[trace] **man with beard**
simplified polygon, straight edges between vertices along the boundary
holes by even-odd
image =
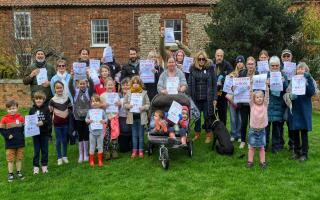
[[[227,75],[233,71],[233,68],[228,61],[224,60],[224,51],[221,49],[217,49],[215,53],[214,65],[215,64],[216,65],[215,70],[216,75],[217,79],[217,96],[218,94],[217,106],[219,119],[226,125],[227,111],[227,101],[225,97],[226,93],[221,90],[223,90],[223,86],[226,75]]]
[[[123,66],[121,73],[120,83],[124,78],[128,77],[129,79],[135,75],[139,75],[139,66],[140,60],[138,58],[137,49],[133,47],[132,46],[129,50],[129,59],[128,64]]]

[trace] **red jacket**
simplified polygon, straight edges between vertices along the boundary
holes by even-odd
[[[24,119],[19,113],[13,115],[9,114],[5,115],[2,119],[0,123],[0,131],[3,136],[5,140],[5,143],[6,149],[13,149],[23,147],[25,146],[24,129]],[[10,140],[9,137],[11,135],[13,136]]]

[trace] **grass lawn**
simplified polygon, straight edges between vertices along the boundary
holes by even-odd
[[[266,157],[268,164],[267,170],[262,170],[258,165],[258,151],[255,155],[255,165],[252,170],[246,168],[246,158],[238,158],[242,153],[246,153],[247,149],[240,153],[237,143],[235,141],[236,153],[231,157],[222,156],[210,150],[212,146],[204,144],[204,133],[201,139],[194,144],[194,156],[190,159],[185,151],[170,151],[170,167],[168,171],[162,169],[156,153],[150,157],[147,156],[143,159],[137,159],[131,160],[129,154],[122,154],[120,159],[103,163],[104,167],[97,167],[91,168],[88,163],[82,164],[77,164],[78,154],[78,145],[69,146],[68,155],[70,163],[58,167],[56,163],[56,155],[54,143],[49,145],[49,173],[45,175],[41,174],[34,176],[32,169],[33,147],[31,138],[26,140],[25,157],[23,164],[23,171],[26,178],[23,182],[16,180],[12,183],[7,183],[7,170],[3,140],[0,138],[0,199],[34,199],[125,199],[135,200],[148,199],[237,199],[320,199],[320,138],[318,132],[320,128],[320,114],[314,113],[313,118],[313,131],[309,138],[310,148],[308,162],[302,163],[290,159],[290,153],[286,149],[276,155],[267,152]],[[0,112],[0,117],[5,113]]]

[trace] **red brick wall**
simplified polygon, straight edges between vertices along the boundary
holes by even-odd
[[[30,87],[23,84],[22,80],[7,80],[3,79],[5,80],[0,80],[0,109],[5,109],[5,105],[6,101],[14,99],[15,100],[16,100],[21,108],[29,108],[31,104],[30,89]]]
[[[79,7],[77,8],[67,7],[65,8],[32,8],[24,10],[31,11],[32,31],[33,40],[46,37],[54,39],[54,47],[64,52],[64,55],[69,58],[70,63],[74,61],[78,58],[78,50],[84,47],[90,49],[90,57],[102,57],[103,48],[90,48],[91,42],[91,19],[109,19],[109,44],[113,47],[115,58],[121,63],[126,63],[128,55],[128,48],[132,46],[137,47],[139,42],[138,34],[138,17],[146,13],[161,13],[161,25],[164,19],[183,19],[184,24],[183,29],[184,43],[188,45],[188,32],[186,26],[186,13],[208,13],[210,7],[159,7],[155,8],[147,7],[144,8],[138,7],[119,8],[115,7],[110,8],[92,7]],[[0,40],[8,41],[8,35],[13,32],[13,15],[12,10],[8,10],[2,9],[0,13],[0,26],[5,28],[0,30]]]

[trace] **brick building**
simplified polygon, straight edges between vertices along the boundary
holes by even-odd
[[[45,40],[53,47],[63,52],[66,57],[71,61],[78,59],[78,50],[84,47],[90,49],[90,57],[97,58],[102,56],[103,49],[106,45],[110,45],[113,49],[116,60],[121,63],[126,63],[128,55],[128,48],[132,46],[138,48],[140,52],[140,56],[144,58],[150,50],[159,47],[160,26],[174,27],[175,35],[176,39],[180,40],[189,47],[193,52],[204,48],[208,40],[207,36],[204,29],[204,25],[210,22],[210,17],[207,15],[210,10],[210,6],[215,4],[217,0],[67,0],[63,1],[59,0],[0,0],[0,27],[5,27],[0,29],[0,44],[10,50],[10,40],[15,40],[22,43],[30,42],[37,45]],[[17,56],[17,60],[21,63],[27,63],[31,61],[31,56],[28,52]]]

